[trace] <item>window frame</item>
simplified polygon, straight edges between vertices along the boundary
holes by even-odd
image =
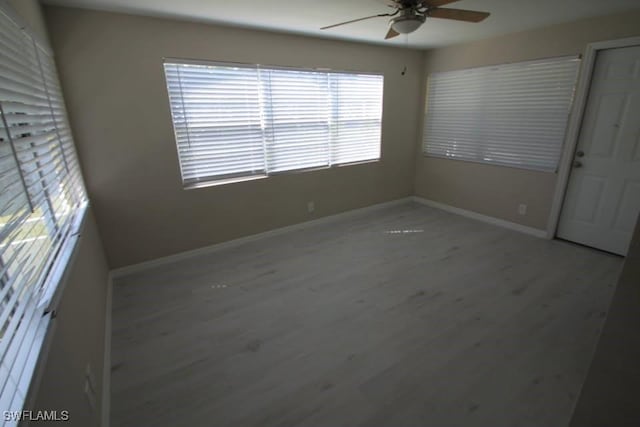
[[[188,190],[265,179],[274,176],[303,173],[316,171],[381,162],[383,154],[383,129],[385,77],[384,72],[374,71],[345,70],[320,67],[287,66],[266,64],[261,63],[257,64],[228,61],[189,59],[172,57],[163,57],[162,63],[168,102],[168,108],[172,126],[181,181],[183,189]],[[237,176],[231,176],[217,179],[211,176],[203,177],[202,179],[185,181],[179,143],[176,134],[176,128],[172,109],[168,83],[165,68],[166,64],[179,65],[214,66],[254,69],[293,71],[333,74],[347,74],[373,76],[381,77],[380,120],[380,137],[378,143],[378,154],[377,158],[336,163],[331,163],[331,148],[330,141],[327,141],[328,149],[328,165],[316,166],[277,171],[268,171],[266,167],[264,172],[251,174],[238,173]],[[267,162],[267,144],[263,141],[265,166]],[[332,105],[330,111],[332,118],[337,106]],[[267,127],[267,132],[273,132],[273,127]],[[362,118],[354,121],[367,121]],[[331,128],[328,133],[332,134]]]
[[[42,187],[43,200],[38,207],[32,204],[29,186],[24,180],[21,161],[15,156],[15,168],[22,181],[21,191],[31,207],[31,212],[15,224],[16,229],[33,220],[32,215],[45,204],[51,215],[42,218],[49,239],[54,239],[53,248],[45,257],[41,254],[35,259],[42,263],[42,271],[32,279],[40,291],[38,298],[27,301],[27,317],[21,320],[19,328],[25,327],[22,343],[18,343],[16,363],[8,371],[3,360],[2,379],[8,374],[7,385],[12,384],[11,388],[7,386],[2,392],[3,399],[12,396],[0,410],[17,411],[30,408],[33,404],[47,356],[58,307],[68,281],[68,277],[78,251],[79,241],[86,220],[89,203],[68,119],[61,86],[57,73],[54,54],[45,39],[30,29],[10,5],[0,1],[0,12],[14,28],[7,31],[18,30],[32,42],[39,67],[38,84],[42,83],[48,99],[47,113],[51,118],[55,132],[48,144],[61,152],[61,160],[66,172],[62,180],[56,171],[43,173],[44,163],[51,162],[49,150],[44,157],[37,151],[41,148],[30,143],[31,150],[27,150],[32,156],[39,177],[37,186]],[[69,221],[59,224],[55,218],[58,213],[53,206],[58,195],[49,194],[51,182],[69,192],[71,199],[61,198],[70,210],[61,212],[68,216]],[[10,266],[0,281],[5,286],[12,275]],[[7,126],[7,143],[13,147],[11,131]],[[67,164],[67,155],[72,155],[72,164]],[[8,348],[13,352],[16,344],[12,343]],[[61,224],[66,232],[59,233]],[[3,127],[8,125],[2,116]],[[68,133],[63,138],[60,131]],[[25,126],[30,126],[29,122],[25,122]],[[27,131],[24,136],[31,133]]]
[[[423,88],[424,94],[422,108],[423,108],[420,145],[420,152],[423,158],[431,158],[467,162],[486,165],[546,173],[557,173],[562,159],[563,149],[568,132],[570,119],[573,109],[581,66],[581,55],[564,55],[560,56],[546,57],[536,59],[485,65],[481,66],[438,71],[427,74]],[[475,151],[481,154],[475,157],[438,154],[428,152],[427,132],[430,103],[430,87],[433,75],[440,75],[450,73],[465,73],[488,70],[499,68],[501,72],[506,68],[547,63],[556,61],[559,65],[563,61],[571,62],[575,64],[571,86],[570,94],[563,126],[563,131],[557,149],[554,168],[536,165],[492,160],[477,157],[488,157],[491,151],[487,149],[487,140],[479,141]]]

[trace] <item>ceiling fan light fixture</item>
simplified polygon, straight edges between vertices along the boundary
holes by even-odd
[[[403,34],[408,34],[413,32],[417,30],[424,22],[424,18],[417,15],[411,15],[407,16],[400,16],[391,20],[391,28],[398,33]]]

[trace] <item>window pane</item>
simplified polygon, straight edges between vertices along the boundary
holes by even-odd
[[[328,88],[328,73],[290,70],[261,70],[260,74],[263,84],[265,120],[266,124],[266,147],[268,171],[275,172],[315,167],[329,166],[328,157],[330,137],[330,116],[331,100]]]
[[[380,159],[381,124],[383,91],[383,77],[374,75],[346,74],[335,74],[331,74],[332,86],[336,92],[335,103],[336,114],[335,125],[335,134],[331,154],[331,164],[335,164]]]
[[[185,184],[211,179],[219,179],[263,173],[265,169],[264,162],[263,135],[262,120],[260,108],[258,72],[256,68],[241,68],[184,64],[165,64],[165,71],[183,180]]]

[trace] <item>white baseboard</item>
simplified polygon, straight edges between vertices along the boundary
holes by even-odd
[[[448,212],[484,222],[519,232],[540,238],[547,238],[547,231],[545,230],[535,228],[526,226],[512,222],[474,212],[416,196],[412,196],[412,200],[421,204]]]
[[[144,271],[154,267],[171,263],[201,255],[236,246],[268,237],[279,235],[321,224],[328,223],[349,217],[355,215],[377,210],[413,201],[412,197],[406,197],[400,199],[389,201],[328,216],[296,224],[275,229],[264,232],[235,239],[192,250],[187,251],[164,257],[111,270],[111,277],[115,279],[135,273]]]
[[[104,357],[103,364],[102,393],[101,416],[101,427],[110,427],[110,410],[111,372],[111,343],[112,321],[112,306],[113,282],[111,272],[108,277],[107,290],[107,294],[105,320]]]
[[[111,270],[111,279],[115,279],[150,269],[157,266],[168,264],[232,247],[269,237],[283,234],[321,224],[333,222],[347,217],[381,209],[411,201],[452,213],[530,235],[540,238],[547,238],[546,230],[537,229],[519,224],[448,205],[416,196],[411,196],[362,208],[356,209],[296,224],[279,228],[256,234],[191,250],[160,258]]]

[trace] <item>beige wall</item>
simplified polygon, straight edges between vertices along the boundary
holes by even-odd
[[[444,159],[424,157],[419,153],[416,168],[415,193],[421,197],[540,229],[546,228],[556,183],[556,174],[539,172]],[[583,52],[588,43],[592,42],[640,35],[640,11],[586,20],[503,36],[487,40],[427,51],[425,55],[425,77],[427,73],[564,55],[576,55]],[[520,203],[528,204],[527,216],[518,216],[517,209]],[[420,104],[423,112],[424,98]]]
[[[170,20],[47,6],[45,11],[85,175],[111,268],[120,267],[335,213],[407,196],[413,193],[415,142],[417,138],[418,102],[422,72],[422,52]],[[182,187],[162,67],[162,57],[171,57],[380,72],[385,74],[382,161],[375,163],[273,177],[267,179],[186,191]],[[315,201],[316,213],[307,214],[307,201]],[[400,74],[405,64],[409,68],[405,77]]]
[[[50,344],[49,350],[38,368],[42,375],[39,386],[31,400],[35,402],[33,410],[68,410],[70,414],[70,426],[88,427],[98,426],[101,415],[103,376],[105,319],[107,295],[108,267],[93,213],[89,210],[78,245],[76,258],[70,266],[69,276],[58,309],[58,315],[54,321],[56,326],[51,329]],[[43,42],[48,43],[47,31],[40,6],[37,0],[10,0],[10,4],[21,19]],[[90,364],[95,377],[98,396],[96,410],[92,411],[83,390],[86,365]],[[45,425],[35,422],[30,425]]]

